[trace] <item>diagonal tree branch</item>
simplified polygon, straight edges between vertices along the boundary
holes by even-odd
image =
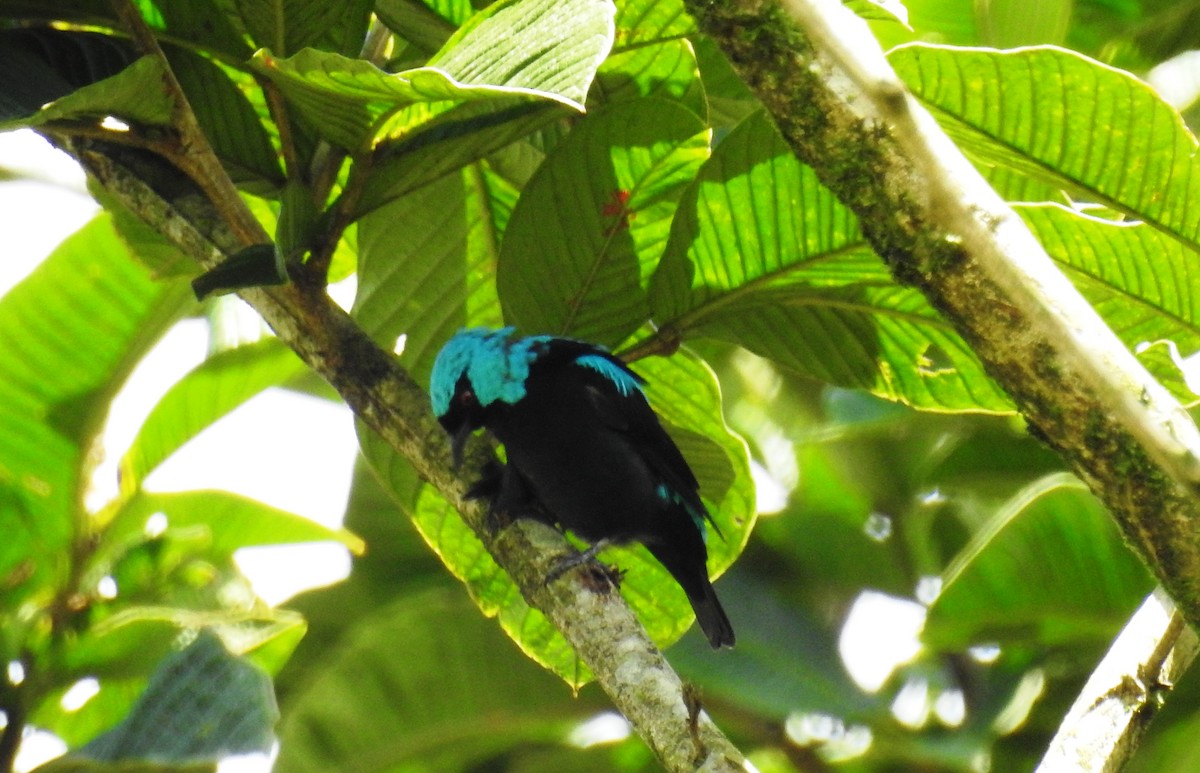
[[[1032,432],[1055,449],[1106,504],[1128,539],[1193,625],[1200,624],[1200,525],[1200,434],[1188,415],[1127,350],[1058,269],[1022,222],[988,185],[899,81],[866,25],[835,0],[737,0],[724,4],[685,0],[701,29],[715,40],[769,111],[794,151],[860,219],[863,231],[899,281],[919,288],[952,323],[1018,405]]]

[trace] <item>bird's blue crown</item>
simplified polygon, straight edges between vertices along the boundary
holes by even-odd
[[[535,360],[549,338],[548,336],[533,336],[512,340],[513,326],[499,329],[477,328],[461,330],[446,343],[436,357],[431,377],[431,400],[435,415],[442,416],[448,411],[459,379],[465,374],[480,405],[485,407],[498,399],[511,404],[521,399],[525,393],[525,381],[529,374],[529,366]]]
[[[448,340],[436,357],[431,377],[431,401],[435,415],[442,416],[449,410],[458,382],[465,373],[479,404],[485,407],[498,400],[512,405],[524,397],[530,367],[555,339],[545,335],[513,338],[514,327],[500,329],[478,328],[464,329]],[[577,358],[576,363],[599,373],[613,383],[623,396],[642,390],[637,378],[613,362],[598,354],[586,354]]]

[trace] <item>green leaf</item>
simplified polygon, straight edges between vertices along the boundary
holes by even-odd
[[[243,656],[282,640],[289,651],[304,632],[304,621],[295,613],[284,610],[266,610],[248,611],[233,609],[199,610],[160,606],[128,606],[121,611],[90,626],[85,635],[73,640],[65,652],[63,664],[68,674],[97,676],[101,679],[148,674],[148,664],[170,652],[181,633],[210,629],[221,635],[227,646]]]
[[[348,55],[356,53],[363,40],[371,4],[362,0],[289,0],[283,3],[276,0],[235,0],[242,20],[254,41],[261,47],[270,48],[283,54],[297,52],[306,47],[330,48]]]
[[[509,749],[531,743],[559,744],[569,728],[597,708],[594,698],[571,699],[556,680],[535,668],[455,591],[435,590],[406,595],[369,612],[341,639],[321,669],[294,702],[288,703],[280,732],[280,754],[273,769],[279,773],[321,773],[334,770],[471,770]],[[370,764],[363,756],[370,749]]]
[[[282,184],[282,174],[276,152],[256,110],[224,69],[203,57],[183,49],[168,47],[167,54],[171,67],[183,90],[202,130],[233,180],[238,183],[266,183],[274,187]]]
[[[418,0],[376,0],[375,11],[381,22],[406,42],[429,54],[441,49],[458,27]]]
[[[743,121],[718,147],[681,200],[663,259],[650,285],[650,302],[657,325],[685,339],[706,335],[734,343],[820,381],[867,390],[882,397],[933,410],[1008,411],[1011,405],[964,342],[917,291],[896,284],[865,241],[852,214],[819,183],[811,169],[802,167],[762,112]]]
[[[1186,404],[1196,404],[1200,399],[1188,385],[1166,342],[1175,347],[1177,354],[1186,357],[1200,350],[1200,301],[1188,290],[1200,283],[1195,254],[1178,241],[1148,224],[1126,223],[1096,219],[1057,205],[1017,207],[1018,213],[1096,311],[1131,350],[1138,351],[1142,345],[1161,343],[1144,362],[1158,379]]]
[[[288,278],[284,258],[275,244],[265,243],[243,248],[193,279],[191,285],[197,300],[202,300],[212,295],[226,294],[241,289],[265,286],[278,286],[286,283]]]
[[[269,677],[253,665],[231,654],[216,635],[208,631],[202,631],[190,645],[166,658],[154,672],[142,697],[122,723],[73,754],[101,761],[144,760],[179,762],[216,761],[231,755],[269,752],[273,743],[272,728],[279,717]]]
[[[517,194],[497,177],[474,167],[445,178],[373,212],[359,224],[359,284],[351,316],[382,345],[391,349],[400,334],[405,338],[399,361],[423,384],[427,378],[436,352],[461,326],[500,325],[501,319],[492,270],[497,257],[497,247]]]
[[[0,129],[42,125],[50,121],[81,119],[98,120],[111,115],[133,124],[165,126],[170,124],[171,103],[162,84],[163,70],[160,61],[152,57],[136,58],[128,45],[99,34],[45,30],[0,30],[0,67],[6,74],[0,93]]]
[[[591,96],[605,104],[654,96],[676,101],[698,116],[706,117],[708,108],[692,44],[687,39],[673,39],[620,52],[615,52],[606,59],[598,72]]]
[[[557,102],[582,111],[582,100],[598,66],[612,43],[611,5],[603,0],[517,0],[493,4],[461,28],[427,66],[391,75],[367,62],[308,48],[285,60],[262,51],[256,54],[251,66],[278,85],[285,95],[326,139],[352,151],[365,151],[379,135],[404,136],[449,109],[470,101],[502,100],[505,109],[519,102]],[[495,43],[503,38],[508,44],[500,48]]]
[[[466,103],[437,115],[400,140],[389,142],[377,152],[372,172],[365,185],[354,216],[361,217],[396,199],[463,168],[570,114],[569,109],[555,103],[532,103],[514,99]]]
[[[503,241],[496,282],[508,322],[529,333],[568,334],[614,347],[647,321],[650,312],[643,287],[662,254],[680,195],[708,154],[710,134],[697,117],[676,103],[654,99],[619,104],[583,119],[553,151],[525,187]]]
[[[610,0],[500,0],[470,18],[430,60],[429,66],[439,68],[463,83],[496,84],[550,94],[563,103],[581,110],[592,78],[613,45],[615,7]]]
[[[1193,250],[1200,250],[1200,220],[1189,202],[1200,200],[1200,171],[1197,167],[1197,142],[1180,117],[1150,86],[1128,73],[1116,70],[1071,52],[1053,48],[1034,48],[1008,52],[909,45],[893,50],[888,59],[908,85],[964,150],[983,160],[1017,169],[1086,201],[1098,202],[1159,228]]]
[[[159,36],[185,42],[231,64],[240,65],[252,54],[243,36],[235,26],[240,26],[240,20],[232,19],[225,9],[230,0],[133,0],[151,29],[165,34]],[[112,15],[111,4],[106,13]]]
[[[697,32],[695,22],[687,13],[681,0],[622,0],[619,4],[616,19],[617,36],[613,52],[622,52],[650,44],[688,37]]]
[[[69,238],[26,279],[0,300],[0,437],[0,486],[8,486],[19,505],[13,517],[23,522],[20,533],[29,539],[30,555],[41,556],[29,581],[35,588],[65,566],[82,496],[84,456],[107,414],[109,402],[137,360],[191,304],[185,282],[154,280],[146,269],[133,259],[118,239],[108,216],[102,214]]]
[[[120,464],[123,485],[128,489],[136,488],[160,464],[202,430],[266,388],[283,384],[307,372],[306,366],[291,350],[276,339],[270,338],[215,354],[174,384],[151,411]]]
[[[701,493],[724,539],[712,532],[708,539],[710,573],[718,575],[731,564],[744,546],[755,519],[754,494],[744,442],[728,430],[721,419],[720,394],[714,376],[700,361],[681,353],[671,358],[642,361],[635,366],[649,381],[648,396],[701,481]],[[418,529],[453,574],[467,584],[473,598],[485,615],[498,617],[502,627],[532,659],[577,687],[591,678],[565,640],[538,611],[529,607],[509,577],[496,564],[457,512],[430,487],[423,487],[416,499],[413,517]],[[603,551],[602,558],[626,571],[620,588],[658,646],[665,646],[676,640],[692,622],[692,611],[680,587],[641,545]],[[379,453],[384,444],[363,442],[364,453],[383,481],[388,481],[388,455]]]
[[[1038,647],[1104,643],[1115,634],[1154,583],[1145,568],[1124,544],[1113,520],[1084,485],[1068,474],[1053,474],[1035,482],[1011,498],[946,569],[942,591],[931,606],[922,638],[928,646],[955,651],[980,643],[1025,644]]]
[[[198,526],[202,535],[195,552],[215,562],[226,562],[237,549],[253,546],[292,544],[307,542],[337,541],[358,554],[365,548],[361,540],[343,529],[331,529],[302,516],[229,492],[213,490],[170,493],[140,492],[125,503],[116,514],[99,549],[101,557],[124,546],[128,541],[142,538],[147,521],[153,514],[165,515],[167,529],[191,530],[194,538]]]

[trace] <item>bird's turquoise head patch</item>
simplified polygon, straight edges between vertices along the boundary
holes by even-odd
[[[436,357],[431,377],[431,401],[435,415],[442,416],[449,410],[459,380],[465,375],[479,404],[485,407],[498,400],[511,404],[520,400],[525,394],[525,381],[529,374],[529,366],[537,357],[548,337],[541,336],[513,339],[514,327],[506,327],[501,329],[475,328],[461,330],[445,344]]]

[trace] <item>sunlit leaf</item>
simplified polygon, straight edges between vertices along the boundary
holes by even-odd
[[[1142,80],[1074,53],[1056,48],[1027,48],[1014,51],[968,50],[914,44],[893,50],[888,59],[920,100],[929,106],[946,130],[967,152],[988,162],[1009,166],[1071,193],[1077,199],[1102,203],[1133,218],[1150,223],[1194,250],[1200,249],[1200,216],[1190,202],[1200,200],[1200,162],[1196,159],[1197,142],[1176,111]]]
[[[162,85],[163,69],[160,61],[151,57],[136,58],[128,45],[99,34],[42,30],[1,30],[0,35],[0,68],[7,74],[0,88],[0,129],[42,125],[52,121],[74,119],[97,121],[111,115],[133,124],[169,125],[171,116],[171,103]]]
[[[392,75],[365,61],[309,48],[283,60],[261,50],[252,62],[257,71],[274,81],[300,112],[329,140],[350,150],[365,150],[381,132],[400,138],[455,106],[474,101],[503,100],[502,108],[510,107],[514,100],[525,102],[556,102],[582,110],[582,101],[597,67],[612,43],[612,5],[602,0],[517,0],[492,4],[460,29],[427,66]],[[495,44],[502,39],[508,44],[501,47]]]
[[[1200,281],[1200,269],[1197,265],[1196,254],[1179,241],[1147,224],[1113,222],[1089,217],[1059,206],[1020,206],[1017,211],[1091,305],[1129,348],[1138,352],[1143,345],[1163,342],[1155,354],[1168,355],[1166,341],[1174,346],[1178,356],[1187,357],[1200,350],[1200,301],[1192,290]],[[1154,375],[1188,405],[1200,399],[1188,385],[1178,365],[1168,356],[1147,360]]]
[[[802,167],[769,121],[760,113],[746,120],[722,141],[681,200],[664,257],[650,285],[650,301],[657,324],[684,338],[710,336],[735,343],[821,381],[868,390],[881,396],[929,409],[1003,411],[1012,407],[969,348],[917,290],[896,284],[861,234],[854,216],[821,185],[810,168]]]

